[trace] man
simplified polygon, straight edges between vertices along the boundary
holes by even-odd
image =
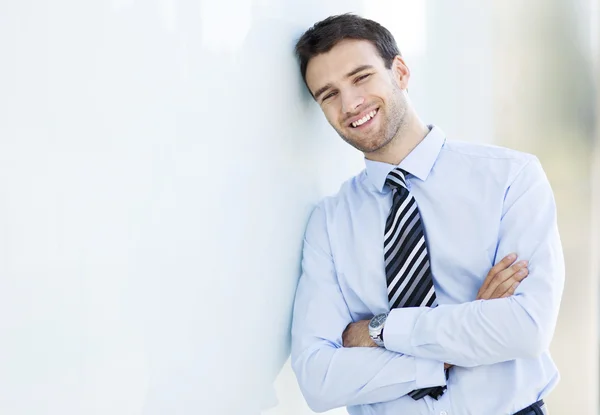
[[[333,16],[316,24],[301,37],[296,47],[305,84],[338,135],[365,155],[366,169],[343,185],[337,195],[322,200],[312,213],[305,235],[301,275],[295,300],[292,333],[292,365],[309,406],[319,412],[346,405],[350,414],[443,415],[547,414],[543,400],[560,379],[548,350],[556,322],[564,281],[564,267],[553,195],[540,163],[534,156],[499,147],[448,141],[440,128],[422,123],[407,95],[410,73],[390,32],[375,22],[352,15]]]

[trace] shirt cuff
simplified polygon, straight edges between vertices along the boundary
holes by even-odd
[[[395,352],[414,356],[413,350],[413,330],[417,320],[422,314],[430,309],[427,307],[410,307],[408,308],[400,308],[392,309],[387,317],[383,331],[383,339],[385,348]]]
[[[416,385],[417,389],[446,385],[446,379],[444,365],[445,363],[429,359],[419,358],[415,358],[416,374]]]

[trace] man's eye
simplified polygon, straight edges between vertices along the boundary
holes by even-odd
[[[323,101],[325,101],[330,98],[331,98],[337,94],[336,92],[332,92],[328,94],[323,98]]]
[[[356,82],[359,82],[369,77],[372,74],[365,74],[360,76],[356,79],[355,83]]]

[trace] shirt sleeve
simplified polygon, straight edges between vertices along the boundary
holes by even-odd
[[[497,258],[502,258],[510,252],[516,252],[520,258],[529,260],[529,275],[521,282],[513,296],[501,299],[482,300],[456,305],[441,305],[435,308],[410,308],[393,310],[387,320],[384,332],[384,341],[387,349],[418,357],[441,360],[458,366],[471,367],[522,358],[535,358],[548,349],[555,327],[564,284],[564,260],[557,225],[555,202],[550,185],[538,160],[532,156],[518,174],[506,193],[498,241]]]
[[[327,235],[325,215],[322,207],[317,207],[310,218],[304,241],[301,277],[297,289],[292,320],[292,367],[296,375],[302,392],[310,408],[318,413],[337,407],[384,402],[400,398],[415,389],[445,385],[446,381],[442,362],[431,359],[408,356],[381,348],[343,348],[342,333],[352,319],[348,306],[339,287]]]

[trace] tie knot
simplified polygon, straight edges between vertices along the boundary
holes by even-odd
[[[386,179],[386,184],[390,186],[393,189],[399,190],[401,188],[408,189],[405,176],[406,176],[407,172],[399,168],[394,168],[388,175]]]

